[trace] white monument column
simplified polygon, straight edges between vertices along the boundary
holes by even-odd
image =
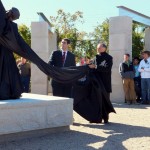
[[[38,56],[44,60],[45,62],[49,62],[48,61],[50,55],[50,51],[52,51],[55,46],[56,48],[56,35],[52,33],[49,29],[49,26],[47,22],[43,21],[44,22],[32,22],[31,27],[31,45],[32,49],[36,52]],[[31,93],[39,94],[43,94],[47,95],[48,93],[48,81],[47,74],[46,76],[43,72],[38,69],[36,65],[32,64],[31,65]]]
[[[131,56],[132,59],[132,18],[125,16],[120,16],[118,17],[111,17],[109,20],[109,53],[113,58],[112,77],[112,86],[111,101],[114,102],[124,102],[124,95],[122,81],[119,72],[119,65],[123,60],[123,56],[125,53],[129,53]]]
[[[145,29],[145,38],[144,39],[145,43],[144,50],[150,51],[150,27],[149,27]]]

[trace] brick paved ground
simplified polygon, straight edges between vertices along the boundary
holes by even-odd
[[[117,104],[113,104],[118,114],[110,114],[110,123],[105,125],[106,124],[91,124],[78,115],[79,114],[74,113],[74,123],[71,127],[71,131],[60,133],[54,133],[46,136],[18,141],[14,141],[0,144],[0,150],[99,150],[97,149],[107,150],[150,150],[150,105],[135,105]]]

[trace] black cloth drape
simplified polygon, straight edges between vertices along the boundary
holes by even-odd
[[[86,80],[84,81],[78,81],[74,86],[73,94],[74,100],[74,110],[84,118],[89,121],[94,122],[102,122],[102,119],[107,119],[109,113],[114,112],[115,114],[115,111],[111,103],[107,93],[101,80],[98,80],[94,74],[95,73],[89,73]]]
[[[17,25],[17,24],[7,20],[5,14],[5,10],[3,6],[1,0],[0,3],[0,44],[4,47],[9,51],[13,52],[29,60],[33,63],[37,65],[39,69],[52,78],[58,82],[63,83],[73,83],[75,84],[74,93],[74,110],[77,112],[86,119],[90,121],[99,121],[111,112],[115,112],[107,95],[102,83],[98,82],[96,78],[94,77],[89,78],[89,82],[85,85],[87,86],[80,85],[75,83],[78,79],[86,75],[88,75],[89,69],[87,66],[76,67],[60,68],[54,67],[46,63],[30,48],[22,38],[18,32]],[[14,82],[19,82],[19,80],[14,78]],[[1,60],[0,63],[4,63]],[[15,88],[21,88],[19,86]],[[15,69],[13,69],[14,72],[15,74]],[[13,61],[15,60],[11,59],[13,63]],[[8,67],[4,65],[3,67]],[[8,78],[10,77],[8,74]],[[10,58],[5,58],[8,59]],[[20,92],[21,94],[21,89]]]
[[[37,65],[39,69],[49,76],[53,78],[55,80],[59,82],[66,83],[70,83],[75,81],[86,74],[88,70],[86,67],[78,67],[60,68],[54,67],[44,62],[26,43],[19,34],[18,31],[17,26],[15,23],[8,21],[7,20],[4,32],[1,36],[0,39],[0,43],[5,47],[6,47],[11,50],[15,53],[29,60],[33,63]],[[63,79],[62,77],[63,75]]]

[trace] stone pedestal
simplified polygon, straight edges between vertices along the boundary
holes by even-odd
[[[0,136],[4,135],[19,133],[30,132],[34,131],[38,133],[39,130],[50,129],[55,129],[62,127],[68,127],[72,124],[73,114],[73,100],[69,98],[65,98],[59,97],[40,95],[34,94],[26,94],[24,93],[21,99],[13,100],[8,100],[0,101]]]
[[[111,101],[116,102],[124,102],[124,95],[122,81],[119,72],[119,65],[123,60],[123,56],[125,53],[129,53],[131,56],[132,58],[132,19],[129,17],[124,16],[120,16],[118,17],[111,17],[109,20],[109,53],[113,58],[112,77],[112,86]]]

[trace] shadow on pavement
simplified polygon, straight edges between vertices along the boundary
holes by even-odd
[[[109,123],[104,125],[94,124],[80,124],[76,123],[75,125],[82,125],[82,126],[91,128],[96,129],[101,129],[105,131],[102,131],[110,136],[103,140],[107,140],[102,148],[104,150],[112,150],[116,149],[121,150],[125,150],[127,149],[123,146],[123,142],[129,139],[134,138],[141,138],[150,137],[150,128],[137,126],[128,125],[124,124],[114,123]],[[149,149],[150,147],[150,143],[146,143],[149,144]],[[133,143],[131,144],[135,144],[137,143]],[[137,142],[139,141],[137,140],[136,140]]]
[[[103,124],[84,124],[74,123],[74,126],[82,126],[87,128],[87,130],[92,130],[97,129],[95,130],[100,130],[106,134],[105,136],[99,135],[98,136],[91,134],[86,133],[72,130],[67,132],[57,133],[55,133],[40,137],[36,138],[32,138],[18,141],[13,141],[8,143],[4,143],[0,144],[0,150],[52,150],[94,150],[98,149],[90,145],[90,144],[99,143],[103,144],[98,147],[103,150],[124,150],[126,149],[123,144],[123,142],[131,138],[148,137],[150,137],[150,128],[129,125],[116,123],[110,123],[105,125]]]
[[[33,138],[22,140],[13,141],[6,143],[1,143],[0,146],[0,150],[94,150],[96,149],[89,146],[88,145],[88,144],[94,143],[106,140],[105,138],[89,134],[71,130],[71,131],[59,133],[52,134],[41,137]]]

